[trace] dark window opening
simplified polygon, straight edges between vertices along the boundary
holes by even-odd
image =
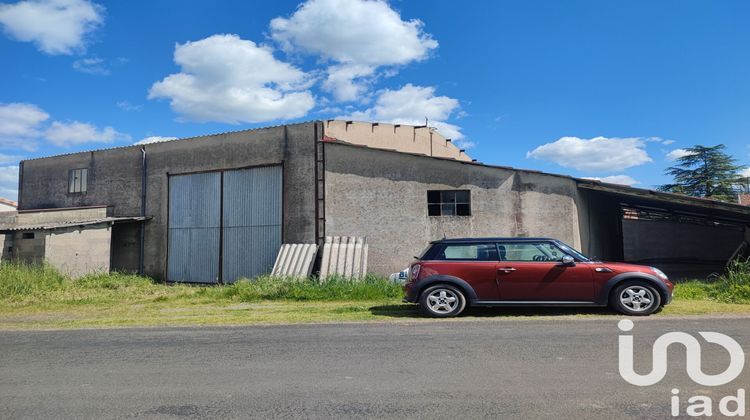
[[[433,190],[427,192],[428,212],[428,216],[471,216],[471,203],[469,190]]]
[[[32,232],[25,232],[23,233],[22,234],[22,239],[33,239],[35,238],[35,234]]]
[[[87,190],[87,180],[88,176],[86,167],[79,169],[74,169],[69,171],[69,180],[68,178],[69,190],[68,188],[69,193],[85,193]]]

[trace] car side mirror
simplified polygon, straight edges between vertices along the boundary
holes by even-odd
[[[563,265],[567,266],[571,266],[575,265],[575,261],[574,258],[568,255],[564,255],[561,260],[562,264]]]

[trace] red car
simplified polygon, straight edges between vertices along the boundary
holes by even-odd
[[[662,271],[653,267],[629,264],[593,261],[559,240],[544,238],[466,238],[462,239],[446,239],[433,242],[410,267],[405,289],[405,302],[419,303],[424,314],[435,317],[450,317],[459,315],[469,306],[569,306],[610,307],[626,315],[649,315],[670,302],[672,297],[673,285]]]

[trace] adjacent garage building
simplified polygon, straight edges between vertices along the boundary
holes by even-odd
[[[20,162],[19,211],[28,212],[46,209],[104,206],[110,219],[132,221],[110,225],[111,270],[141,272],[159,279],[178,282],[225,283],[270,272],[281,243],[321,243],[326,236],[359,236],[368,238],[370,271],[383,276],[401,270],[431,240],[447,237],[480,236],[552,236],[603,259],[649,263],[677,276],[701,276],[721,269],[734,254],[746,253],[750,235],[750,207],[577,179],[564,176],[477,163],[431,127],[329,120],[294,124],[28,160]]]

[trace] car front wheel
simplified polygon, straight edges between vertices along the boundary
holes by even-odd
[[[457,316],[463,312],[466,306],[466,299],[462,291],[455,287],[450,285],[441,284],[428,287],[420,294],[420,305],[422,313],[427,316],[444,318]]]
[[[644,316],[652,314],[661,307],[661,296],[656,288],[644,282],[634,282],[630,281],[617,286],[613,292],[611,300],[612,307],[619,312],[626,315],[637,316]]]

